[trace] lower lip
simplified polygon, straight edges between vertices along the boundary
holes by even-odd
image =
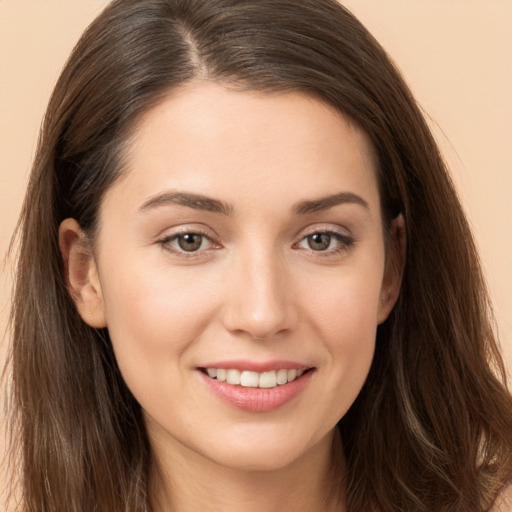
[[[273,388],[255,388],[233,385],[213,379],[202,372],[200,372],[203,379],[212,392],[224,402],[236,408],[250,412],[269,412],[278,409],[291,401],[301,393],[309,381],[312,371],[305,372],[305,373],[291,382],[283,385],[279,385]]]

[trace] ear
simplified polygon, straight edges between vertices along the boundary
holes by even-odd
[[[381,292],[378,314],[378,323],[380,324],[384,322],[391,312],[399,296],[405,263],[406,249],[406,245],[405,222],[402,214],[400,214],[392,221],[389,234],[389,245],[387,253]]]
[[[101,328],[107,326],[104,304],[97,267],[90,245],[76,220],[69,218],[62,222],[59,228],[59,246],[63,261],[65,279],[69,292],[76,304],[79,314],[86,323],[92,327]]]

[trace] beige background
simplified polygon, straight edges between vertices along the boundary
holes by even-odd
[[[426,113],[448,161],[475,232],[492,294],[508,367],[512,369],[512,209],[512,58],[512,0],[345,0],[344,4],[354,11],[389,52],[402,70]],[[19,211],[40,124],[50,92],[69,52],[85,27],[107,2],[103,0],[0,0],[0,260],[6,251]],[[11,268],[7,263],[0,275],[0,333],[4,332],[8,308]]]

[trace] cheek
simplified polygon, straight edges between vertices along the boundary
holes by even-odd
[[[169,268],[147,265],[138,265],[132,261],[125,264],[118,261],[102,288],[106,310],[108,328],[118,364],[125,380],[135,394],[144,387],[150,389],[155,386],[162,386],[162,378],[171,385],[171,376],[182,370],[181,359],[186,350],[199,336],[211,315],[213,306],[210,294],[204,290],[198,290],[197,284],[202,281],[192,282],[186,272],[173,271]]]
[[[322,362],[328,376],[323,392],[324,403],[333,409],[325,412],[336,422],[343,416],[359,394],[368,374],[374,354],[382,274],[378,264],[370,268],[364,268],[356,272],[341,272],[324,283],[324,292],[312,294],[307,304],[312,332],[326,350],[325,358]],[[316,280],[316,285],[321,284]]]
[[[373,259],[366,264],[351,267],[336,269],[332,273],[321,276],[317,275],[312,276],[305,280],[299,294],[303,299],[305,314],[309,313],[320,332],[324,333],[324,337],[329,340],[329,344],[338,345],[344,345],[343,340],[350,344],[373,337],[378,323],[378,317],[383,269],[379,263],[380,259]]]
[[[364,379],[371,363],[374,351],[377,322],[377,311],[378,295],[374,289],[364,289],[362,285],[356,282],[352,283],[348,282],[342,290],[332,296],[333,300],[328,303],[322,304],[321,313],[323,320],[319,328],[331,357],[334,375],[355,378],[359,381],[358,376]]]

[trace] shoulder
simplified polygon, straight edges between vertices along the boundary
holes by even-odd
[[[499,496],[490,512],[512,512],[512,485],[508,486]]]

